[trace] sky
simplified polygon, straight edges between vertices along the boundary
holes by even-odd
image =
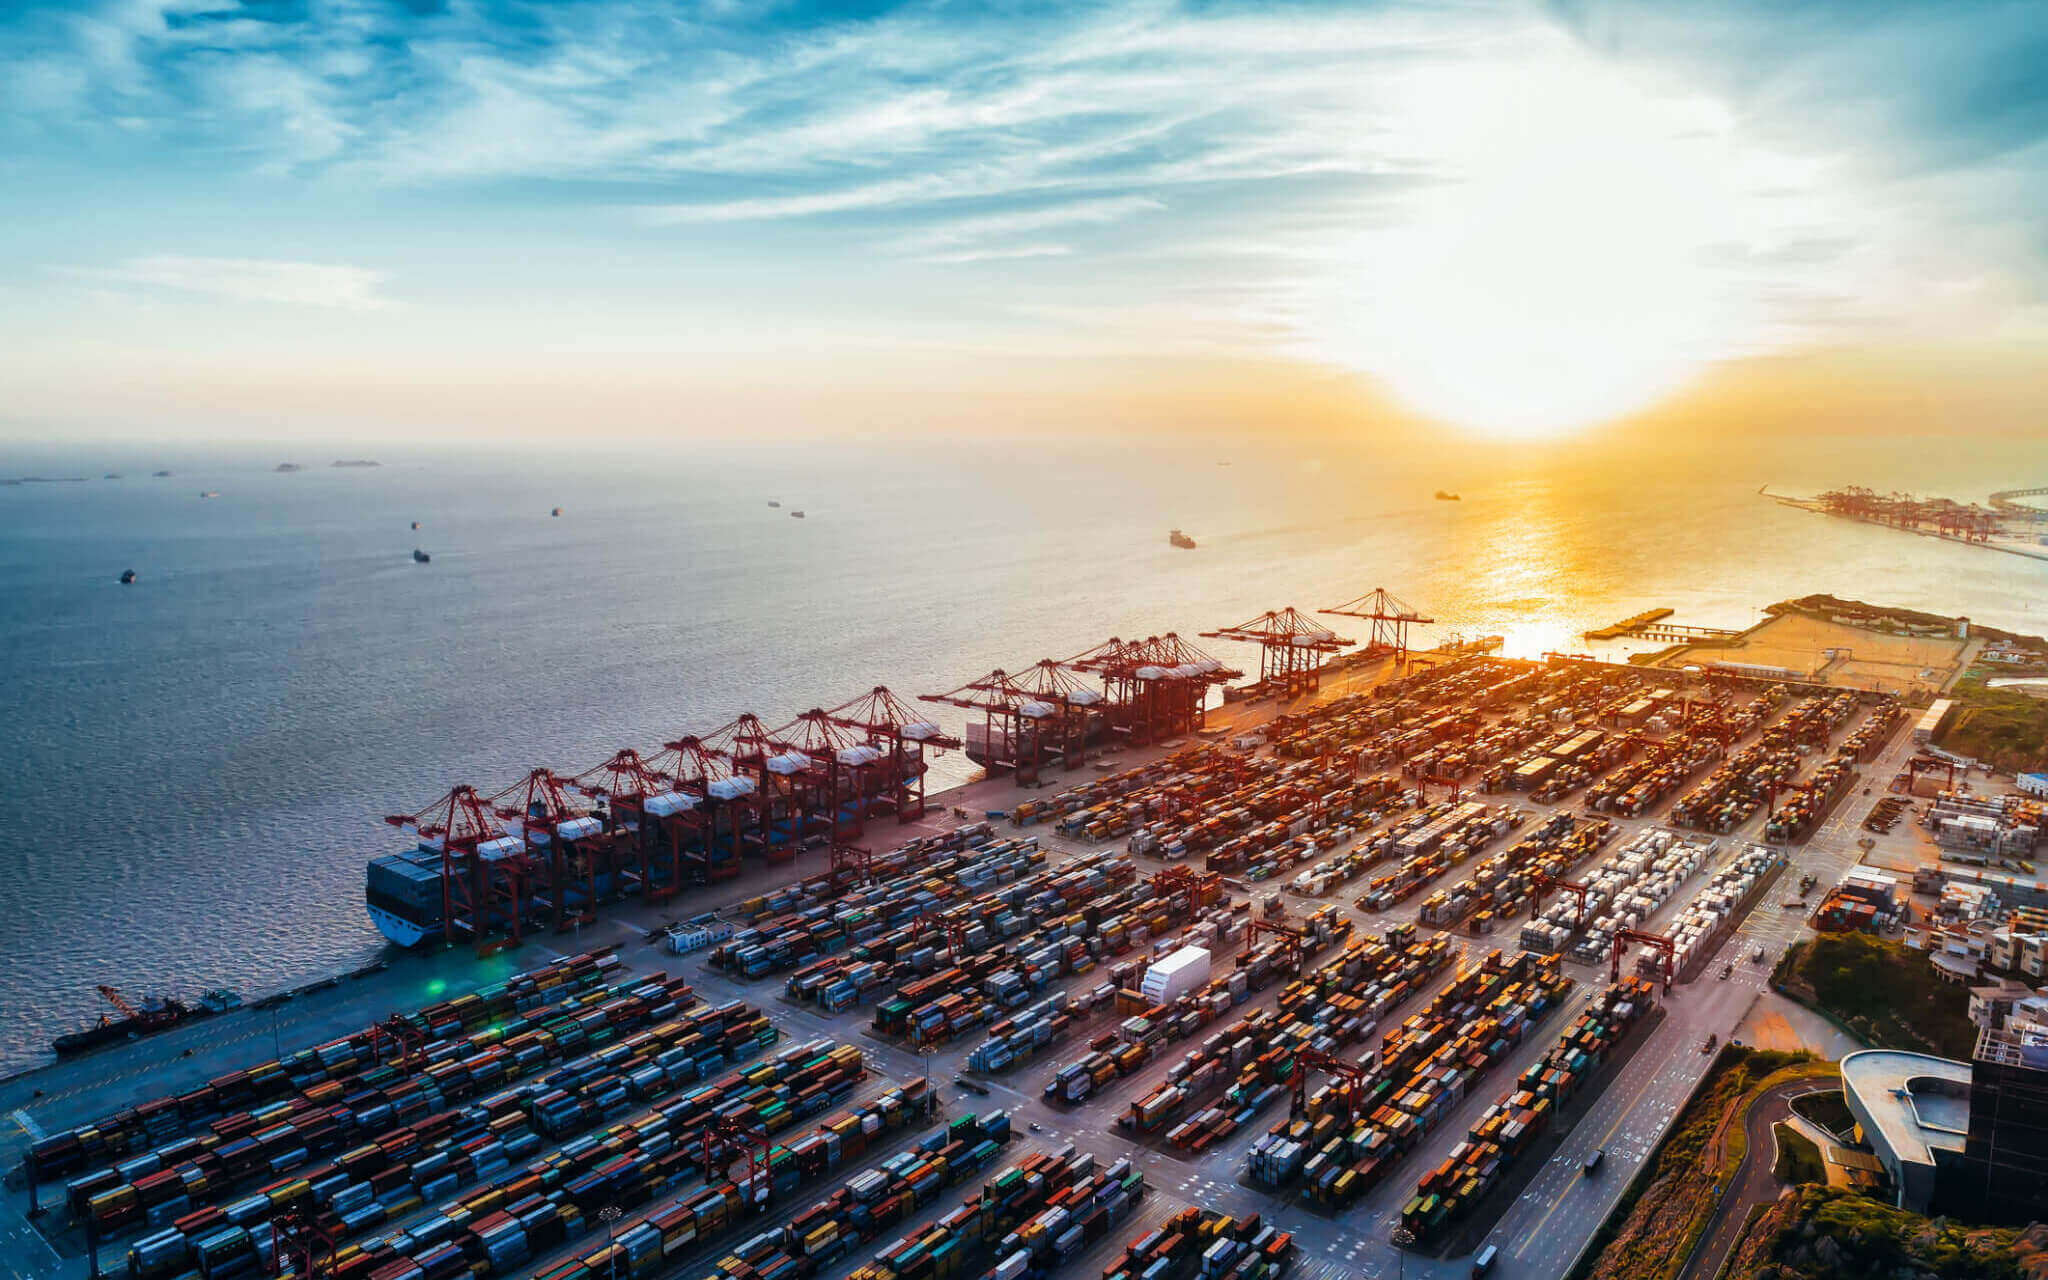
[[[107,435],[663,435],[808,432],[1256,429],[1542,437],[1624,422],[1666,429],[2039,431],[2048,387],[2048,6],[2040,3],[1695,3],[1056,4],[436,3],[431,0],[129,0],[68,4],[0,5],[0,435],[41,441]]]

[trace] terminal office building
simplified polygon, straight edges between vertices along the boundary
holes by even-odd
[[[1841,1061],[1844,1095],[1861,1134],[1889,1176],[1900,1208],[1976,1223],[2022,1225],[2048,1216],[2048,1038],[1984,1029],[1969,1064],[1902,1051],[1876,1050],[1847,1054]]]

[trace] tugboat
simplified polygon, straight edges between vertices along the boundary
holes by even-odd
[[[1439,489],[1434,494],[1435,499],[1441,501],[1460,501],[1462,497],[1458,494]]]
[[[420,522],[416,520],[411,522],[411,529],[415,531],[419,530],[420,526]]]
[[[431,558],[429,554],[420,549],[415,548],[412,553],[412,558],[415,563],[423,564],[430,563]]]
[[[1193,539],[1178,529],[1172,529],[1169,535],[1169,542],[1171,546],[1182,549],[1195,549],[1197,545]]]
[[[131,585],[136,581],[137,577],[136,571],[131,568],[123,571],[119,578],[119,582],[124,585]]]

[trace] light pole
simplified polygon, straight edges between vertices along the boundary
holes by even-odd
[[[1405,1280],[1405,1257],[1407,1249],[1417,1243],[1417,1238],[1413,1232],[1404,1227],[1398,1227],[1390,1234],[1390,1240],[1397,1250],[1397,1280]]]
[[[617,1266],[615,1224],[623,1214],[621,1210],[616,1204],[608,1204],[599,1211],[598,1218],[606,1224],[608,1243],[608,1266],[610,1280],[617,1280]]]

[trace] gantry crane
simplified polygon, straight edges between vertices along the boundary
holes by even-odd
[[[1337,1095],[1343,1102],[1349,1115],[1355,1118],[1361,1113],[1372,1074],[1365,1066],[1311,1048],[1296,1050],[1289,1080],[1291,1091],[1290,1118],[1300,1117],[1307,1112],[1308,1084],[1311,1070],[1319,1070],[1341,1082]]]
[[[1675,980],[1675,943],[1666,936],[1630,929],[1623,929],[1616,932],[1611,946],[1610,983],[1619,983],[1621,976],[1621,966],[1629,944],[1636,943],[1660,952],[1663,958],[1663,987],[1667,995]]]
[[[423,847],[438,848],[442,856],[443,938],[452,944],[460,933],[481,940],[492,928],[494,913],[501,914],[515,944],[521,936],[528,884],[535,870],[521,840],[507,835],[474,787],[462,784],[413,813],[386,817],[387,824],[415,832]]]
[[[1552,888],[1571,894],[1576,898],[1575,931],[1584,927],[1590,892],[1588,886],[1560,878],[1553,878],[1541,872],[1531,872],[1531,893],[1532,915],[1541,908],[1542,898],[1545,891]]]
[[[707,883],[739,874],[743,833],[758,824],[759,797],[754,779],[737,774],[728,761],[707,748],[701,737],[687,735],[664,744],[662,751],[646,761],[648,772],[695,802],[693,807],[701,816],[696,825],[698,838],[690,852],[695,878]]]
[[[556,932],[593,919],[596,903],[638,891],[645,878],[644,856],[635,844],[606,829],[606,823],[574,806],[569,793],[574,784],[541,767],[488,799],[487,803],[497,817],[513,824],[521,839],[535,879],[546,883],[546,903]]]
[[[1431,625],[1435,620],[1381,588],[1376,589],[1356,599],[1318,611],[1324,614],[1370,620],[1372,628],[1365,653],[1369,657],[1392,656],[1397,663],[1405,662],[1409,655],[1408,628],[1412,625]]]
[[[900,824],[921,819],[925,811],[926,752],[935,756],[962,746],[961,740],[944,733],[938,724],[914,712],[885,686],[876,686],[869,692],[832,709],[827,713],[838,725],[865,734],[867,744],[882,752],[883,789],[875,799],[892,804]]]
[[[632,748],[620,750],[606,761],[568,780],[580,793],[608,804],[608,817],[614,832],[632,831],[644,877],[643,897],[650,902],[662,902],[680,890],[686,878],[685,851],[700,842],[703,822],[699,797],[677,790],[657,774]]]
[[[922,701],[954,706],[970,712],[981,711],[985,721],[985,759],[981,763],[992,772],[1010,769],[1019,785],[1035,785],[1040,779],[1044,756],[1039,723],[1058,714],[1058,707],[1039,699],[1016,683],[1006,670],[998,668],[945,693],[919,695]]]
[[[1203,637],[1234,640],[1261,645],[1261,685],[1289,697],[1318,690],[1323,659],[1354,643],[1289,606],[1282,610],[1272,610],[1233,626],[1202,633]]]

